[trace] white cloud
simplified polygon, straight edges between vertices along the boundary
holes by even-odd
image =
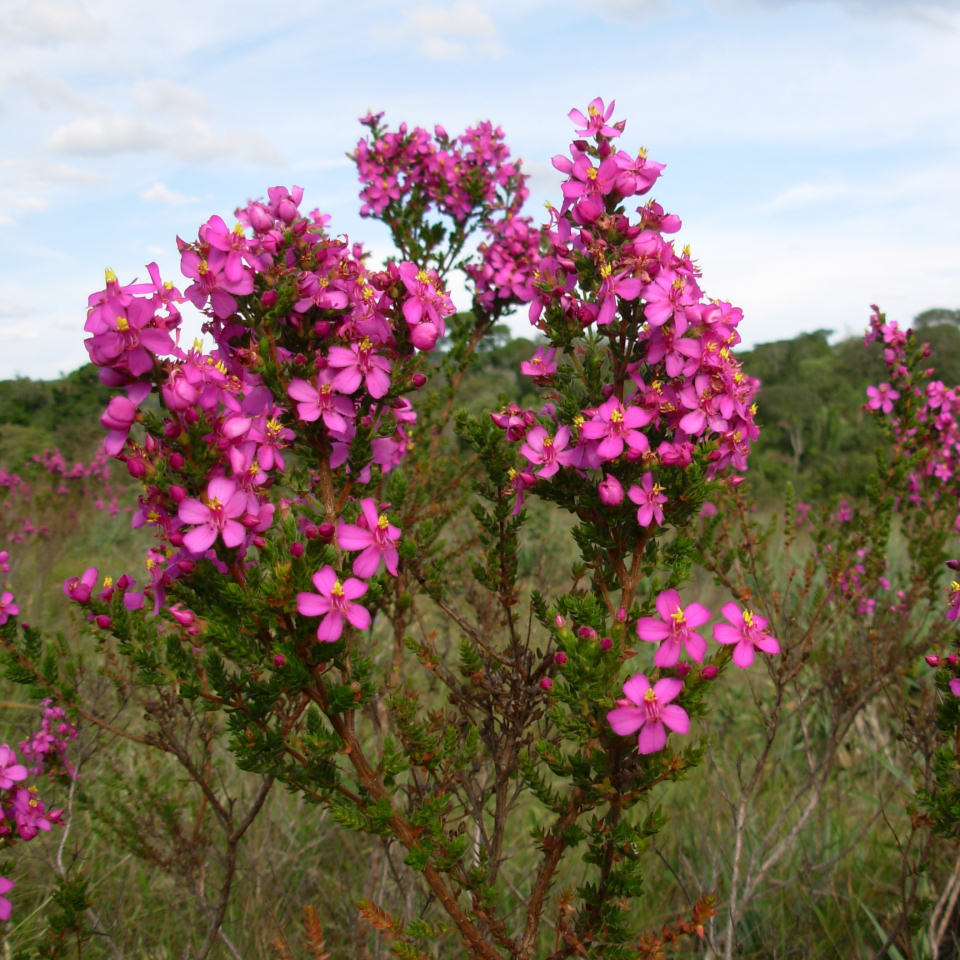
[[[504,55],[505,48],[499,38],[496,25],[490,15],[470,0],[459,0],[447,6],[432,3],[422,4],[405,11],[406,26],[405,33],[418,39],[419,52],[430,59],[443,60],[462,59],[472,54],[479,57],[496,59]]]
[[[165,78],[156,78],[149,81],[138,83],[135,87],[133,93],[134,98],[140,107],[150,113],[179,117],[207,116],[213,112],[204,98],[193,89]]]
[[[142,152],[163,147],[165,138],[162,131],[153,124],[127,115],[114,113],[82,117],[59,126],[51,135],[46,144],[47,149],[56,152],[92,155],[134,152]]]
[[[89,111],[93,105],[90,99],[80,95],[61,78],[51,74],[40,74],[30,71],[23,71],[10,76],[11,81],[27,90],[36,105],[43,110],[55,110],[67,108],[79,111]]]
[[[138,195],[145,201],[165,204],[170,205],[179,205],[196,202],[198,198],[191,196],[172,190],[162,183],[158,181]]]
[[[31,40],[42,43],[54,43],[62,41],[82,41],[99,39],[105,32],[103,25],[88,14],[82,3],[69,0],[33,0],[15,11],[12,18],[14,25]]]

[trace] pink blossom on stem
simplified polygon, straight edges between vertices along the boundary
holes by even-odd
[[[341,583],[332,568],[327,564],[313,575],[312,580],[318,593],[301,592],[297,593],[297,609],[300,614],[311,617],[322,616],[317,632],[317,639],[322,642],[334,642],[340,639],[345,619],[357,629],[366,629],[370,626],[371,618],[367,609],[353,602],[367,591],[367,585],[356,578],[348,578]]]
[[[25,781],[28,775],[27,768],[18,762],[18,758],[15,750],[5,743],[0,746],[0,789],[9,790],[13,788],[15,782]]]
[[[212,546],[219,534],[227,547],[235,547],[242,543],[246,535],[246,528],[236,519],[247,512],[247,494],[237,486],[236,480],[219,476],[208,483],[206,495],[202,501],[195,498],[186,498],[179,504],[178,517],[183,523],[195,526],[183,537],[183,546],[193,554],[203,553]]]
[[[647,642],[659,642],[660,646],[654,656],[654,665],[661,667],[672,666],[678,662],[682,645],[692,660],[702,663],[706,650],[706,640],[694,629],[710,621],[711,613],[707,608],[696,602],[690,604],[685,608],[681,606],[679,595],[675,589],[668,589],[658,596],[655,603],[661,619],[646,617],[638,619],[636,631],[639,638]]]
[[[396,547],[396,543],[401,533],[400,529],[390,524],[386,514],[379,514],[373,498],[367,498],[361,501],[361,513],[357,524],[348,524],[341,521],[337,531],[337,541],[341,549],[351,551],[358,550],[362,551],[353,562],[353,572],[357,577],[370,578],[378,572],[382,560],[391,575],[397,576],[399,555]]]
[[[780,653],[780,648],[776,639],[763,631],[769,621],[748,610],[741,610],[734,602],[729,602],[722,607],[721,613],[730,622],[715,624],[713,630],[714,639],[720,644],[735,644],[732,657],[734,664],[742,668],[749,667],[753,663],[755,648],[772,655]]]
[[[678,696],[682,689],[682,680],[672,677],[659,679],[652,687],[644,674],[638,673],[627,680],[623,686],[624,699],[617,700],[617,707],[607,713],[607,720],[614,732],[622,737],[638,732],[638,746],[640,754],[648,754],[662,750],[666,743],[666,727],[683,735],[689,732],[689,717],[683,708],[670,702]]]
[[[14,601],[14,595],[8,591],[4,591],[0,597],[0,625],[4,625],[11,616],[17,616],[20,612],[19,607]]]
[[[655,521],[658,525],[662,525],[664,521],[663,505],[669,499],[662,493],[663,489],[659,483],[654,483],[652,473],[648,472],[641,479],[641,485],[631,485],[627,495],[632,502],[638,505],[637,520],[639,525],[645,527]]]

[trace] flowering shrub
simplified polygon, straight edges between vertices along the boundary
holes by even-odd
[[[400,258],[375,269],[360,245],[330,234],[326,216],[303,210],[304,190],[277,186],[237,210],[235,227],[214,215],[180,249],[183,293],[149,265],[149,282],[122,284],[113,274],[90,300],[86,345],[104,383],[117,389],[103,416],[106,449],[143,486],[132,523],[155,532],[143,577],[88,568],[63,585],[98,642],[117,690],[142,689],[146,732],[111,729],[109,714],[83,704],[56,661],[32,671],[89,722],[174,756],[214,812],[227,840],[222,887],[198,954],[206,957],[221,932],[240,840],[277,780],[324,808],[341,828],[368,837],[396,873],[398,892],[359,900],[363,945],[374,928],[399,956],[418,957],[434,947],[479,958],[656,956],[664,945],[692,932],[731,956],[735,929],[759,883],[783,854],[778,838],[752,874],[743,861],[747,816],[772,752],[760,749],[756,776],[737,801],[726,932],[713,929],[713,897],[697,895],[687,917],[645,932],[633,909],[644,892],[644,855],[664,822],[656,801],[700,761],[719,677],[736,684],[755,670],[774,703],[758,728],[774,738],[789,693],[805,722],[816,696],[831,738],[820,755],[812,746],[809,790],[818,798],[845,731],[903,654],[915,652],[937,587],[933,546],[918,547],[908,576],[887,569],[885,545],[899,480],[907,476],[918,513],[943,500],[930,484],[953,476],[952,453],[929,460],[924,424],[947,430],[942,390],[921,406],[896,331],[889,334],[892,379],[867,395],[871,411],[896,419],[892,464],[869,518],[856,504],[838,504],[817,531],[805,579],[791,572],[782,591],[763,565],[762,543],[738,489],[754,438],[756,384],[735,359],[740,309],[705,295],[692,253],[670,242],[681,221],[648,197],[664,166],[617,147],[626,124],[600,99],[570,114],[577,128],[568,152],[552,162],[565,177],[559,202],[539,228],[520,213],[527,187],[498,130],[484,123],[452,139],[442,128],[389,131],[378,114],[354,152],[364,212],[390,226]],[[543,341],[519,367],[535,400],[474,417],[453,412],[464,371],[499,317],[519,303]],[[534,497],[570,519],[571,539],[548,547],[571,561],[567,582],[541,590],[520,562]],[[259,779],[241,816],[212,775],[221,722],[235,764]],[[26,672],[43,658],[36,637],[17,629],[13,600],[2,599],[6,644]],[[717,620],[689,582],[697,564],[707,565],[725,589]],[[179,342],[180,303],[202,309],[212,346]],[[472,284],[472,308],[455,314],[444,280],[459,265]],[[793,689],[809,663],[823,668],[814,686]],[[841,677],[824,665],[832,656],[858,668]],[[710,878],[696,877],[696,893],[716,889]],[[856,647],[872,636],[873,663]]]

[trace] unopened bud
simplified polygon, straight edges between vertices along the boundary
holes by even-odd
[[[561,666],[565,664],[568,659],[567,654],[563,651],[557,651],[554,656],[554,660],[556,664]]]
[[[675,665],[674,672],[676,676],[682,678],[687,676],[691,670],[691,666],[689,662],[681,661]]]
[[[941,662],[939,656],[933,654],[929,654],[925,656],[926,663],[931,667],[935,668],[939,666]]]
[[[612,638],[605,636],[600,639],[599,643],[600,651],[606,652],[612,649],[613,643]]]
[[[412,385],[416,388],[420,388],[424,386],[427,381],[427,379],[425,375],[421,373],[416,373],[411,377]]]
[[[958,662],[958,658],[956,654],[951,654],[946,657],[946,663],[951,666],[956,666]]]
[[[104,614],[96,615],[95,621],[98,627],[102,629],[108,629],[112,626],[112,621],[110,617]]]
[[[317,529],[317,535],[320,540],[325,543],[330,543],[333,539],[335,532],[335,528],[333,524],[329,522],[323,522]]]
[[[287,661],[285,655],[278,653],[273,655],[272,661],[274,666],[279,669],[285,666]]]
[[[304,544],[298,540],[290,544],[289,551],[290,555],[295,558],[299,558],[303,556],[304,550]]]
[[[542,690],[548,691],[552,689],[553,683],[552,679],[548,677],[543,677],[540,681],[540,686]]]
[[[717,666],[713,664],[707,664],[700,672],[701,679],[710,680],[715,678],[719,671]]]

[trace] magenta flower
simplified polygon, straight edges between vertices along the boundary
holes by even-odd
[[[750,610],[741,610],[735,603],[729,602],[723,606],[721,613],[730,622],[715,624],[713,630],[714,639],[720,644],[735,644],[732,657],[734,664],[742,668],[747,668],[753,663],[755,648],[770,654],[780,654],[780,648],[776,639],[763,631],[768,622],[765,618],[756,615]]]
[[[955,677],[949,681],[949,687],[954,696],[960,697],[960,677]]]
[[[623,453],[625,443],[634,454],[641,454],[649,448],[648,438],[639,429],[650,423],[656,414],[647,409],[631,405],[625,407],[615,396],[611,396],[597,409],[593,418],[583,423],[580,429],[581,435],[587,439],[598,441],[597,454],[605,461],[615,459]]]
[[[390,385],[389,372],[391,368],[390,361],[374,352],[372,343],[367,337],[359,342],[352,343],[349,347],[332,346],[327,357],[329,367],[337,371],[332,382],[335,390],[348,395],[353,394],[364,382],[367,392],[375,399],[379,399],[388,392]]]
[[[900,396],[899,392],[892,388],[890,384],[885,382],[880,384],[879,387],[868,386],[866,390],[868,398],[867,407],[872,410],[879,410],[884,414],[888,414],[892,412],[894,403]]]
[[[86,569],[80,577],[73,577],[65,581],[63,588],[65,595],[70,599],[81,604],[89,602],[92,590],[98,579],[98,570],[94,566]]]
[[[543,426],[537,425],[528,432],[520,450],[521,454],[534,465],[543,465],[536,475],[547,480],[558,472],[560,466],[569,463],[572,453],[566,449],[570,439],[570,429],[565,425],[560,426],[555,436],[551,437]]]
[[[709,621],[712,612],[696,601],[683,608],[676,590],[670,589],[661,593],[654,602],[661,619],[645,617],[638,620],[636,630],[639,638],[648,642],[661,642],[654,656],[654,665],[661,667],[670,667],[678,662],[682,645],[692,660],[702,662],[706,649],[706,640],[693,629]]]
[[[628,491],[628,496],[631,501],[638,505],[637,520],[639,525],[645,527],[654,521],[659,525],[663,525],[664,517],[663,506],[668,498],[663,494],[661,484],[653,482],[652,473],[648,472],[641,479],[641,485],[632,484]]]
[[[299,419],[309,423],[321,418],[328,430],[341,434],[346,432],[354,415],[354,404],[349,398],[335,392],[331,383],[321,383],[317,389],[308,382],[299,378],[295,378],[290,381],[287,391],[289,396],[297,402],[297,412]]]
[[[14,885],[12,881],[5,877],[0,877],[0,921],[5,921],[9,920],[12,910],[12,904],[4,895],[10,892]]]
[[[8,790],[12,788],[15,782],[24,781],[28,775],[27,768],[18,762],[18,758],[15,750],[3,743],[0,747],[0,789]]]
[[[8,591],[4,591],[0,597],[0,625],[5,624],[10,616],[16,616],[20,613],[19,606],[14,602],[14,595]]]
[[[522,374],[539,379],[549,378],[557,369],[557,363],[555,359],[556,348],[550,348],[538,347],[535,353],[530,360],[521,362],[520,369]]]
[[[639,731],[638,748],[640,753],[647,754],[662,750],[666,743],[666,733],[665,726],[678,733],[685,734],[689,732],[689,717],[681,706],[669,703],[682,691],[682,680],[673,677],[660,679],[652,687],[644,674],[639,673],[624,682],[623,691],[625,698],[617,701],[617,707],[607,713],[607,720],[616,735],[627,736]]]
[[[598,494],[601,501],[604,505],[611,506],[617,506],[623,501],[624,491],[621,483],[613,474],[605,474],[604,478],[598,485]]]
[[[185,498],[179,505],[178,516],[182,523],[196,525],[183,538],[183,546],[192,553],[201,554],[211,547],[220,534],[226,547],[235,547],[242,543],[246,535],[246,529],[236,518],[246,513],[248,497],[232,478],[218,477],[209,482],[206,496],[203,501],[193,498]]]
[[[322,616],[317,632],[317,639],[323,642],[334,642],[340,639],[344,619],[358,629],[366,629],[370,626],[371,618],[367,609],[352,602],[367,591],[366,584],[354,578],[348,578],[341,583],[332,568],[327,564],[313,575],[312,580],[319,593],[298,592],[297,597],[297,611],[304,616]]]
[[[337,531],[337,540],[341,549],[351,551],[358,550],[362,551],[353,563],[353,572],[357,577],[368,578],[377,573],[382,559],[390,575],[397,576],[398,552],[396,548],[396,542],[401,533],[400,529],[390,524],[386,514],[378,514],[376,506],[372,498],[366,498],[360,502],[361,513],[357,524],[346,524],[341,521]]]

